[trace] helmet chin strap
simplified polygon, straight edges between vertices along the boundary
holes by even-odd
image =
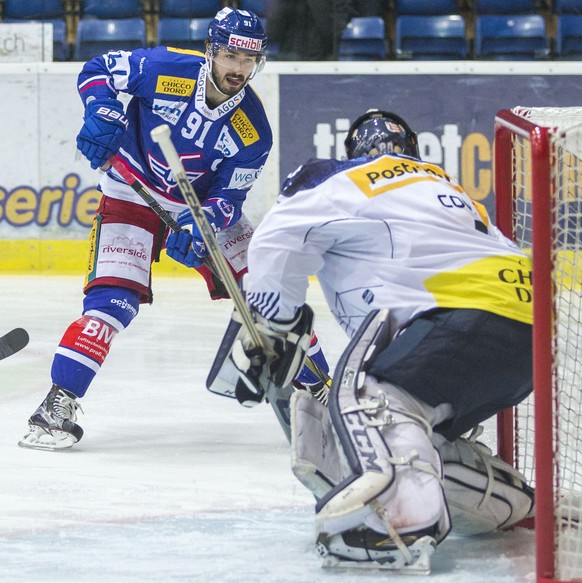
[[[226,97],[230,97],[230,96],[221,91],[218,86],[214,79],[213,70],[213,59],[209,55],[207,51],[206,58],[206,65],[209,79],[215,89],[222,95]],[[244,89],[244,84],[243,87]]]

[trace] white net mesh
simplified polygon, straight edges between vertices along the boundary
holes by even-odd
[[[560,580],[582,580],[582,440],[582,108],[531,108],[517,107],[512,112],[540,126],[551,128],[550,135],[552,219],[552,251],[553,267],[551,276],[555,293],[554,302],[555,314],[552,362],[554,383],[554,460],[538,460],[538,463],[554,464],[556,474],[554,480],[556,553],[555,558],[556,577]],[[523,248],[532,249],[531,146],[528,140],[513,134],[514,176],[514,207],[513,226],[515,239]],[[516,438],[517,464],[534,484],[533,425],[533,398],[517,407],[516,424]]]

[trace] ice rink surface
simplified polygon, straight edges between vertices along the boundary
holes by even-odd
[[[2,305],[0,335],[16,327],[26,327],[32,340],[24,350],[0,363],[0,583],[54,582],[103,583],[243,582],[247,583],[393,581],[444,583],[534,583],[533,533],[523,529],[464,539],[450,535],[433,555],[431,576],[397,576],[384,572],[329,571],[322,569],[313,544],[313,497],[291,474],[287,442],[268,404],[245,410],[234,400],[209,393],[204,382],[232,310],[230,301],[211,302],[200,278],[155,278],[153,306],[143,306],[138,318],[115,340],[110,355],[81,404],[85,412],[78,419],[86,435],[72,450],[58,453],[21,449],[16,444],[26,429],[26,421],[50,389],[50,367],[54,351],[67,325],[80,316],[82,276],[1,276]],[[309,301],[316,313],[316,330],[332,365],[348,340],[330,315],[315,282],[310,286]]]

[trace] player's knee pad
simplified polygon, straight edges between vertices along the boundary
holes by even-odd
[[[114,328],[118,333],[126,328],[137,315],[139,311],[140,300],[140,296],[139,292],[126,288],[110,286],[97,286],[89,290],[84,299],[83,306],[83,312],[86,316],[98,318]]]
[[[451,443],[440,435],[434,433],[433,442],[441,454],[444,463],[445,483],[445,492],[451,514],[453,528],[455,533],[467,536],[485,533],[498,529],[508,528],[528,516],[533,509],[534,497],[533,489],[527,485],[525,477],[514,468],[496,456],[486,446],[471,439],[460,438]]]
[[[372,376],[366,377],[366,370],[375,355],[386,346],[389,339],[388,313],[381,310],[368,316],[340,358],[330,394],[329,406],[331,420],[338,444],[346,458],[349,475],[318,502],[316,524],[319,533],[328,536],[360,527],[369,528],[378,533],[405,535],[418,538],[428,534],[437,542],[442,541],[450,529],[450,522],[442,485],[442,466],[439,455],[429,439],[430,427],[423,415],[421,407],[415,407],[415,399],[389,383],[379,382]]]

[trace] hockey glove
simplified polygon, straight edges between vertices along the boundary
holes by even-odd
[[[90,101],[85,108],[84,123],[77,137],[77,148],[90,162],[91,168],[96,169],[105,165],[110,157],[118,152],[123,137],[128,126],[128,120],[124,114],[122,102],[115,99],[102,98]]]
[[[199,231],[189,210],[184,210],[177,216],[177,222],[183,229],[178,232],[171,232],[168,236],[166,243],[166,249],[167,255],[176,261],[188,267],[193,268],[199,267],[203,264],[208,253],[203,238]]]
[[[189,209],[183,211],[178,215],[177,222],[182,227],[182,231],[169,234],[166,243],[167,254],[175,260],[189,267],[199,267],[204,263],[204,259],[208,254],[203,238]],[[234,206],[224,198],[211,198],[206,201],[202,207],[206,215],[207,220],[210,226],[215,233],[231,226],[237,221],[236,212]]]
[[[312,310],[308,305],[304,305],[295,319],[289,322],[278,322],[266,319],[253,311],[253,317],[262,340],[262,346],[255,346],[249,334],[245,330],[233,344],[231,354],[232,361],[239,372],[249,392],[246,398],[237,392],[237,398],[244,405],[252,405],[261,400],[270,387],[283,388],[290,384],[297,375],[303,364],[310,345],[314,315]],[[240,316],[235,309],[232,316],[233,321],[240,320]]]

